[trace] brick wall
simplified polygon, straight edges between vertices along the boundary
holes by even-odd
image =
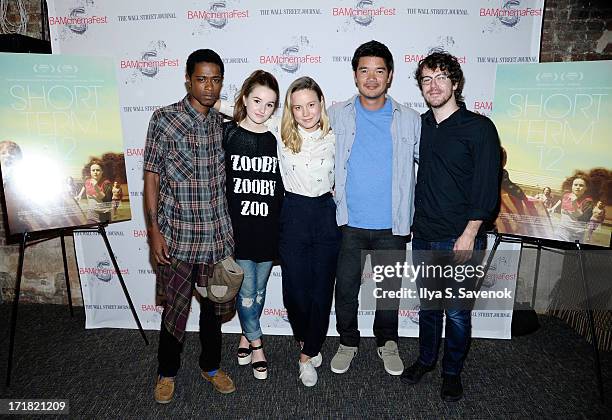
[[[49,40],[49,36],[46,32],[43,36],[42,29],[41,11],[42,3],[40,0],[25,0],[24,3],[28,16],[28,21],[25,35],[35,38]],[[8,20],[16,25],[20,21],[20,17],[17,0],[9,0],[7,10]]]
[[[595,0],[591,1],[577,0],[546,0],[543,27],[540,62],[577,61],[612,60],[612,0]]]
[[[542,39],[541,62],[562,61],[607,60],[612,59],[612,1],[606,0],[583,1],[579,0],[546,0]],[[27,301],[53,303],[66,303],[65,284],[59,238],[29,247],[26,253],[26,264],[23,275],[22,290],[22,300]],[[0,299],[12,299],[14,288],[18,254],[17,245],[6,245],[4,227],[0,225]],[[25,0],[29,18],[27,28],[27,35],[41,39],[41,1]],[[82,304],[72,240],[68,238],[66,244],[68,252],[69,271],[73,301],[77,306]],[[8,17],[17,23],[19,16],[15,1],[9,1]],[[43,38],[49,39],[48,33]]]

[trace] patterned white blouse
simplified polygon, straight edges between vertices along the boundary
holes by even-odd
[[[297,194],[309,197],[317,197],[332,191],[334,187],[334,176],[335,136],[331,131],[321,139],[321,129],[309,133],[300,127],[297,127],[303,140],[300,152],[296,154],[286,147],[282,141],[280,131],[281,117],[274,115],[266,122],[266,126],[277,137],[277,146],[282,178],[285,190]],[[220,112],[228,116],[233,116],[233,104],[227,101],[221,101]]]

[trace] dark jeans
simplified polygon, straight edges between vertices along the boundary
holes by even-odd
[[[455,299],[426,299],[420,298],[421,308],[419,312],[419,360],[423,365],[432,366],[436,364],[442,335],[443,315],[446,314],[444,353],[442,364],[442,373],[452,375],[460,375],[471,343],[471,309],[472,301]],[[456,239],[434,242],[426,241],[415,237],[412,242],[412,249],[413,265],[455,265],[452,261],[452,252]],[[459,287],[473,289],[476,283],[476,279],[469,279],[458,282],[453,279],[427,278],[418,277],[417,282],[420,297],[422,288],[432,291],[441,290],[443,296],[448,287],[456,297]],[[476,237],[474,251],[481,251],[486,248],[486,237]],[[465,266],[479,264],[483,252],[475,252],[473,258],[464,264]]]
[[[319,353],[327,334],[333,295],[333,289],[340,236],[335,217],[336,208],[331,194],[313,198],[287,192],[283,204],[281,216],[279,251],[281,259],[283,298],[295,339],[304,342],[302,353],[313,358]]]
[[[199,337],[201,345],[201,353],[199,359],[199,366],[204,371],[211,371],[219,368],[221,357],[221,346],[222,342],[221,323],[219,318],[215,313],[214,303],[207,298],[201,298],[200,302]],[[160,334],[158,353],[158,374],[167,377],[175,377],[180,367],[180,356],[183,349],[183,343],[179,342],[173,335],[168,332],[163,321],[164,315],[163,313]]]
[[[406,245],[409,239],[407,236],[401,236],[393,235],[391,229],[377,230],[356,228],[344,225],[341,229],[342,239],[338,261],[335,294],[335,306],[337,325],[337,330],[340,336],[340,343],[347,346],[355,347],[359,346],[360,334],[358,327],[358,298],[362,280],[362,251],[397,250],[406,250]],[[378,304],[382,302],[377,299],[373,331],[377,341],[377,346],[383,346],[388,341],[398,341],[398,319],[399,299],[391,302],[386,298],[383,310]],[[399,290],[401,286],[401,281],[387,281],[386,288]],[[372,261],[373,266],[376,261]]]

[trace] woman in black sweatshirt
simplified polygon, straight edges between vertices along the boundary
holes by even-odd
[[[238,295],[237,309],[243,333],[238,350],[238,361],[240,365],[251,364],[256,379],[267,379],[267,364],[261,342],[262,333],[259,320],[264,306],[267,283],[274,261],[278,256],[278,229],[280,208],[284,191],[278,164],[276,139],[264,123],[271,117],[278,105],[279,87],[274,75],[258,69],[245,80],[234,104],[234,121],[226,124],[223,143],[225,152],[227,179],[227,197],[235,241],[235,259],[244,271],[244,280]]]

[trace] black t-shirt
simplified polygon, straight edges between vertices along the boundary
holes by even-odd
[[[227,182],[226,187],[229,210],[232,222],[235,244],[235,258],[252,260],[258,262],[275,260],[278,255],[278,235],[280,210],[284,193],[277,155],[276,137],[270,132],[255,133],[238,126],[233,122],[225,124],[223,144],[225,151]]]
[[[500,166],[501,149],[496,129],[491,120],[486,117],[467,110],[462,103],[460,108],[438,125],[431,110],[422,115],[421,139],[419,153],[419,167],[415,195],[415,215],[412,229],[415,237],[431,241],[439,241],[457,238],[461,235],[470,220],[484,220],[480,233],[488,228],[487,223],[494,219],[499,198]]]

